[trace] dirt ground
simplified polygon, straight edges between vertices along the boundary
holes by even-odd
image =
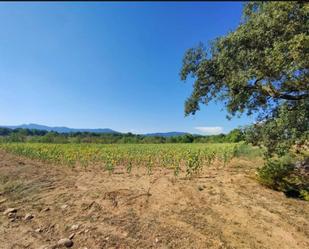
[[[287,198],[281,193],[260,186],[254,179],[254,168],[262,162],[258,160],[250,161],[243,159],[234,160],[224,168],[209,167],[197,177],[190,179],[180,176],[175,178],[172,171],[165,169],[156,169],[150,176],[141,169],[133,170],[130,175],[123,169],[119,168],[112,174],[96,168],[82,169],[74,169],[37,162],[0,152],[0,249],[35,248],[56,248],[57,241],[63,238],[73,237],[73,249],[126,248],[203,248],[226,249],[239,248],[304,249],[309,248],[309,202]],[[9,217],[3,213],[8,208],[16,208],[17,212]],[[28,220],[23,219],[28,213],[34,216]]]

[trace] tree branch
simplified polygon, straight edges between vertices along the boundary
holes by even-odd
[[[309,98],[309,93],[307,92],[303,94],[297,95],[293,95],[285,93],[280,92],[276,90],[270,82],[267,83],[267,85],[262,85],[258,83],[264,78],[257,78],[254,83],[253,86],[248,87],[248,89],[262,90],[261,91],[265,94],[269,96],[277,99],[294,100],[299,100]]]
[[[297,95],[281,94],[279,97],[279,98],[289,100],[299,100],[309,98],[309,93],[305,93],[307,94]]]

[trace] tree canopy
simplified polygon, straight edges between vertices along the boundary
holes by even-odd
[[[185,115],[194,114],[200,109],[200,104],[207,104],[212,100],[223,100],[231,117],[236,114],[259,112],[262,118],[266,118],[284,102],[288,102],[291,109],[301,101],[308,101],[309,95],[309,16],[309,5],[303,2],[251,2],[244,5],[242,21],[234,31],[212,41],[210,46],[206,47],[202,44],[188,50],[185,54],[180,75],[182,80],[186,80],[190,76],[194,78],[194,85],[192,94],[185,103]]]

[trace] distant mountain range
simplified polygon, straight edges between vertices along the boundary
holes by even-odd
[[[0,126],[2,127],[14,129],[20,128],[27,129],[34,129],[39,130],[54,131],[60,133],[82,132],[86,132],[105,133],[120,133],[111,129],[106,128],[100,129],[80,129],[64,127],[51,127],[43,125],[35,124],[21,124],[23,125],[13,126]]]
[[[32,129],[50,131],[54,131],[60,133],[66,133],[83,132],[104,133],[122,133],[108,128],[88,129],[86,128],[78,129],[80,128],[57,127],[52,127],[43,125],[35,124],[21,124],[23,125],[11,126],[0,126],[1,127],[13,129],[21,128],[26,129]],[[166,137],[179,136],[184,135],[190,133],[182,132],[163,132],[161,133],[153,133],[143,134],[141,135],[150,136],[159,136]]]
[[[188,134],[190,133],[182,132],[164,132],[166,133],[162,132],[164,133],[152,133],[144,134],[142,135],[149,136],[159,136],[166,137],[179,136]]]

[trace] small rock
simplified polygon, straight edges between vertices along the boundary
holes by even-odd
[[[15,218],[11,218],[10,221],[10,222],[14,222],[16,219]]]
[[[41,233],[43,230],[40,228],[36,229],[35,230],[36,233]]]
[[[202,186],[198,186],[198,190],[200,191],[204,190],[204,187]]]
[[[17,213],[9,213],[8,216],[8,218],[15,218],[16,214]]]
[[[50,210],[50,209],[51,208],[47,207],[41,210],[44,212],[46,212]]]
[[[159,239],[157,238],[155,238],[155,243],[158,243],[159,241]]]
[[[69,239],[65,238],[64,239],[60,239],[57,243],[58,246],[64,246],[68,248],[73,246],[73,241]]]
[[[70,234],[69,239],[71,240],[75,237],[75,233],[71,233],[73,234]]]
[[[24,220],[30,220],[34,218],[35,217],[31,214],[29,213],[25,215]]]
[[[16,213],[17,211],[17,209],[15,208],[10,208],[6,209],[3,213],[5,215],[9,214],[10,213]]]
[[[71,230],[78,230],[79,229],[79,225],[77,224],[75,224],[71,226]]]
[[[83,231],[85,232],[83,233],[88,233],[89,231],[89,229],[87,229]]]
[[[65,204],[61,206],[61,210],[62,208],[63,210],[67,208],[68,206],[69,205]]]
[[[0,204],[1,204],[7,201],[7,199],[5,198],[0,200]]]
[[[48,249],[50,248],[46,245],[42,245],[44,246],[39,247],[39,249]]]

